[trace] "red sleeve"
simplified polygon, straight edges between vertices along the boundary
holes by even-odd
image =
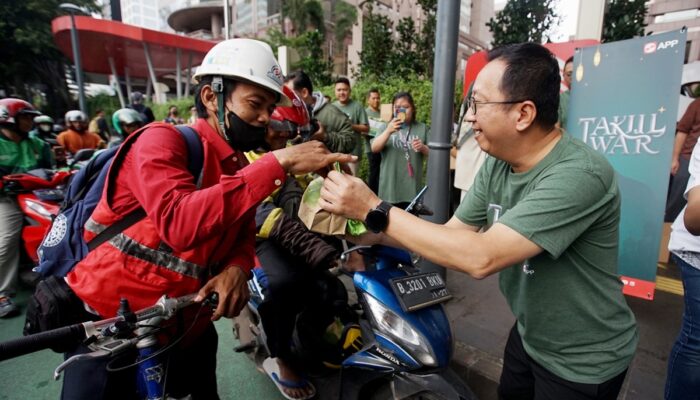
[[[689,105],[684,114],[677,124],[677,131],[685,133],[689,133],[692,129],[695,123],[696,115],[700,114],[700,100],[695,100]]]
[[[153,222],[161,237],[169,246],[178,251],[189,250],[199,243],[220,235],[227,229],[242,223],[242,218],[248,211],[253,209],[285,180],[285,173],[274,155],[270,154],[231,175],[221,175],[218,184],[197,191],[187,167],[186,155],[187,149],[184,139],[177,131],[164,127],[155,127],[148,130],[135,142],[131,151],[133,158],[130,171],[136,179],[130,179],[129,185],[135,197]],[[212,152],[205,152],[205,165],[211,165]]]
[[[223,268],[226,268],[236,266],[241,268],[246,274],[250,275],[250,271],[255,267],[255,223],[254,219],[251,219],[248,227],[244,228],[238,237],[236,243],[231,248],[236,250],[232,252],[229,252],[228,256],[222,261]]]

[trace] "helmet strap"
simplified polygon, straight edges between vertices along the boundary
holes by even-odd
[[[215,76],[212,80],[212,89],[217,95],[218,110],[217,112],[218,122],[225,139],[227,140],[229,139],[225,132],[225,125],[224,121],[225,115],[224,92],[224,84],[222,76]]]

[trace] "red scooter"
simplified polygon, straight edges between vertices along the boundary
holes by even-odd
[[[19,174],[4,175],[0,183],[0,189],[16,197],[18,204],[24,216],[24,223],[21,236],[24,250],[28,259],[26,261],[36,265],[38,261],[37,249],[51,225],[53,217],[57,215],[64,195],[63,189],[72,173],[67,171],[57,171],[38,169]]]

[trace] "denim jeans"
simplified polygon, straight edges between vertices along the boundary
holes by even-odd
[[[700,399],[700,269],[696,268],[672,254],[673,261],[681,270],[684,289],[684,310],[681,330],[669,356],[669,360],[665,390],[665,399],[669,400],[684,399],[682,400]]]

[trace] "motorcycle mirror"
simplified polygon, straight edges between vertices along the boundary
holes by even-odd
[[[411,213],[415,215],[419,215],[413,211],[416,205],[416,204],[421,203],[421,200],[425,193],[426,193],[428,187],[426,184],[421,190],[412,200],[408,206],[406,207],[405,211]]]
[[[78,162],[88,160],[94,155],[95,151],[94,149],[82,149],[75,153],[75,154],[73,158],[73,164],[77,163]]]

